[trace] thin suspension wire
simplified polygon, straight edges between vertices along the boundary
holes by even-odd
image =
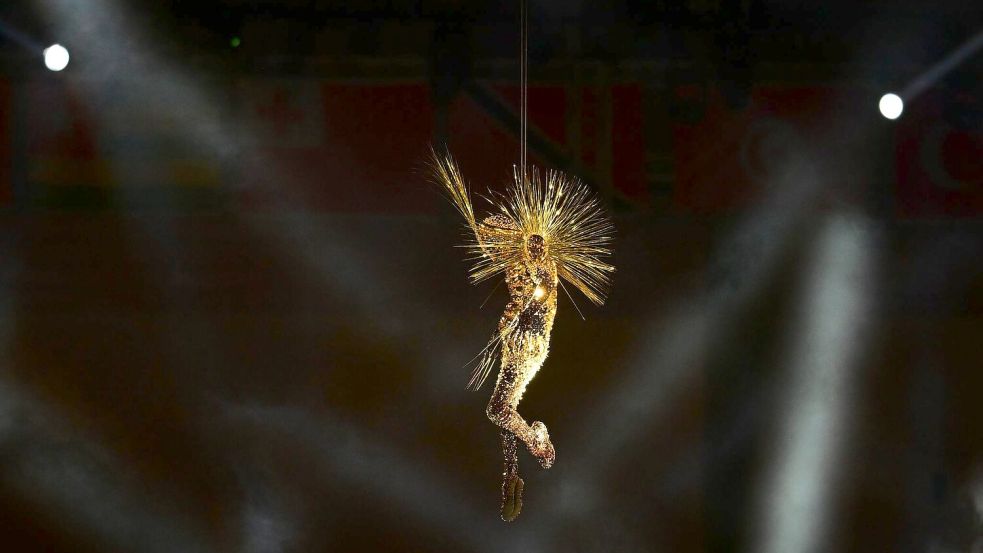
[[[520,0],[520,175],[523,180],[527,178],[528,122],[528,21],[527,0]]]

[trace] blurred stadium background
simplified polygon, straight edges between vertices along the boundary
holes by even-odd
[[[489,392],[466,393],[464,363],[484,344],[506,299],[503,291],[467,286],[456,215],[427,180],[429,144],[447,144],[476,190],[503,186],[518,158],[518,2],[257,0],[25,0],[0,4],[0,542],[6,552],[522,551],[983,552],[983,105],[981,99],[983,8],[970,2],[713,0],[593,2],[530,0],[530,155],[535,164],[579,175],[599,193],[618,227],[614,292],[603,309],[581,303],[586,321],[562,298],[550,356],[519,411],[548,425],[559,457],[545,473],[524,452],[525,512],[511,526],[497,519],[501,463],[497,430],[483,416]],[[47,71],[40,52],[58,42],[72,54],[64,71]],[[876,106],[886,91],[905,97],[901,118],[885,120]]]

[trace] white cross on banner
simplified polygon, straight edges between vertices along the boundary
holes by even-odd
[[[241,139],[247,145],[293,149],[315,147],[323,143],[324,117],[322,86],[320,81],[300,79],[245,79],[240,84],[243,111]]]

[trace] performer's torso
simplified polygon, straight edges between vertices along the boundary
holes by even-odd
[[[503,337],[503,346],[530,362],[541,363],[547,354],[550,335],[556,312],[557,274],[555,263],[548,260],[540,263],[530,263],[516,264],[506,272],[506,283],[511,297],[502,322],[517,318],[517,323],[514,329]],[[536,291],[538,285],[541,291]]]

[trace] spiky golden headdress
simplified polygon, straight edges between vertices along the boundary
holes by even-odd
[[[612,254],[609,246],[613,239],[614,227],[587,186],[559,172],[547,171],[543,177],[535,168],[529,175],[522,175],[517,167],[514,172],[514,184],[506,194],[487,198],[497,219],[505,223],[497,226],[511,231],[478,233],[481,223],[475,217],[468,189],[456,164],[449,154],[441,155],[431,152],[435,177],[472,231],[465,245],[474,264],[470,272],[471,283],[478,283],[504,273],[507,268],[524,260],[526,242],[533,234],[544,238],[547,253],[556,264],[559,276],[582,292],[594,304],[603,305],[614,267],[601,259]]]

